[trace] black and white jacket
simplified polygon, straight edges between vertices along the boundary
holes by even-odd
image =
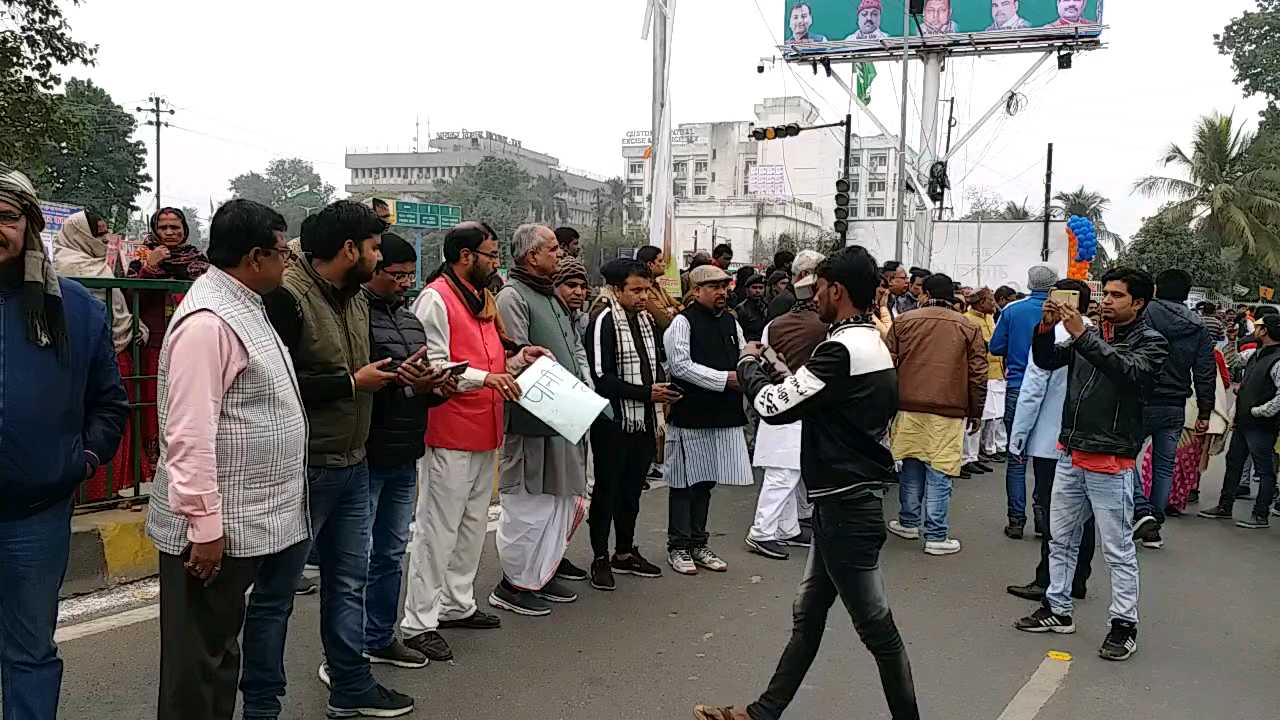
[[[897,374],[891,356],[874,325],[866,318],[854,318],[833,326],[826,339],[816,347],[811,357],[795,374],[775,383],[766,365],[758,359],[744,356],[736,369],[745,392],[763,421],[775,426],[803,420],[801,447],[801,469],[810,501],[858,495],[881,490],[895,469],[892,454],[882,441],[898,408]]]

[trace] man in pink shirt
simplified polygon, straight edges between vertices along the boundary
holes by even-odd
[[[290,253],[284,236],[285,220],[271,208],[247,200],[232,200],[219,209],[211,221],[209,255],[213,267],[194,283],[173,315],[160,355],[157,410],[160,424],[160,457],[146,527],[160,553],[161,662],[157,718],[189,720],[230,720],[234,711],[241,661],[237,639],[243,627],[246,640],[244,717],[277,717],[284,689],[283,652],[287,620],[292,610],[294,581],[302,569],[309,545],[306,474],[307,426],[296,378],[284,344],[268,321],[261,296],[278,287]],[[252,584],[256,598],[268,599],[245,621],[245,593]]]

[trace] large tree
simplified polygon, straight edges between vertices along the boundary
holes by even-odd
[[[50,145],[72,148],[82,141],[85,131],[80,117],[67,115],[53,93],[61,83],[59,69],[76,64],[93,64],[96,47],[72,40],[69,26],[56,0],[0,0],[0,158],[31,173],[41,167],[46,149]]]
[[[1232,284],[1233,266],[1224,257],[1220,247],[1214,240],[1195,230],[1187,223],[1178,221],[1164,213],[1158,213],[1144,221],[1141,227],[1118,257],[1114,264],[1142,268],[1154,275],[1169,269],[1181,269],[1189,273],[1196,285],[1229,292]]]
[[[271,206],[284,216],[292,235],[296,235],[304,218],[330,202],[335,192],[334,187],[324,182],[309,161],[296,158],[272,160],[263,173],[252,172],[243,174],[230,181],[230,188],[236,198],[244,198]]]
[[[518,225],[527,221],[531,205],[530,175],[513,160],[487,156],[475,165],[464,168],[457,176],[447,181],[437,179],[436,186],[444,202],[462,207],[463,217],[487,221],[498,234],[500,245],[505,246]]]
[[[34,179],[42,197],[94,209],[108,219],[113,228],[122,229],[127,225],[130,213],[138,209],[134,202],[151,178],[145,173],[146,149],[143,143],[131,139],[138,125],[134,117],[114,102],[109,94],[91,81],[72,79],[66,84],[65,95],[55,100],[64,113],[78,118],[86,132],[83,141],[69,146],[64,143],[46,143],[41,166],[34,172]]]
[[[533,210],[536,221],[551,224],[566,221],[568,214],[567,202],[560,196],[569,190],[568,186],[562,175],[550,169],[546,175],[534,178],[531,190],[533,198]]]
[[[1164,165],[1176,168],[1183,177],[1151,176],[1136,181],[1134,190],[1150,197],[1163,197],[1174,200],[1161,213],[1177,222],[1192,222],[1208,237],[1223,245],[1236,246],[1257,255],[1273,267],[1280,269],[1280,237],[1275,229],[1280,223],[1280,173],[1275,166],[1254,167],[1250,161],[1255,135],[1236,126],[1232,116],[1215,113],[1200,118],[1195,129],[1191,154],[1172,143],[1162,159]]]
[[[1257,12],[1247,12],[1231,21],[1220,34],[1215,34],[1215,42],[1220,52],[1231,57],[1236,80],[1248,94],[1260,94],[1266,97],[1269,108],[1274,110],[1280,103],[1280,0],[1257,0]]]

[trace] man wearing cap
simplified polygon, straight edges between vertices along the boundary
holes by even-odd
[[[708,548],[707,520],[711,493],[716,484],[748,486],[753,482],[743,427],[746,423],[742,394],[735,368],[741,349],[746,343],[742,330],[727,309],[729,275],[717,265],[704,265],[689,272],[691,302],[673,321],[663,337],[671,376],[684,398],[672,406],[668,424],[665,449],[667,482],[669,487],[668,563],[678,574],[694,575],[699,567],[718,572],[727,571],[727,564]]]
[[[1026,368],[1032,340],[1041,319],[1043,306],[1049,291],[1058,279],[1057,272],[1048,265],[1036,265],[1028,270],[1028,287],[1031,294],[1024,299],[1009,303],[1003,308],[990,341],[989,354],[1005,358],[1006,384],[1004,423],[1007,434],[1011,433],[1020,388]],[[1006,478],[1007,511],[1008,523],[1003,533],[1011,539],[1021,539],[1026,521],[1026,463],[1024,458],[1010,455],[1007,463]],[[1037,506],[1035,510],[1035,526],[1038,533],[1042,532],[1044,520]]]
[[[734,310],[747,342],[760,340],[767,320],[768,308],[765,298],[765,278],[759,274],[754,274],[746,281],[746,291],[744,299]]]
[[[579,338],[585,337],[588,321],[587,314],[584,310],[588,293],[588,282],[586,268],[578,258],[571,256],[565,256],[560,260],[553,278],[557,296],[567,309],[571,321]]]
[[[887,38],[887,34],[880,29],[882,6],[881,0],[861,0],[858,6],[857,18],[858,22],[858,30],[853,34],[847,37],[846,40],[877,40]]]
[[[773,559],[789,558],[788,545],[807,546],[812,534],[801,529],[801,516],[812,514],[812,506],[806,502],[806,492],[801,480],[801,420],[785,425],[760,424],[752,462],[765,471],[753,523],[745,541],[749,551]],[[796,279],[794,289],[797,300],[789,312],[771,321],[764,330],[762,342],[780,355],[790,374],[794,374],[809,360],[815,349],[827,336],[829,325],[820,319],[814,297],[817,266],[826,258],[813,250],[804,250],[792,263]]]

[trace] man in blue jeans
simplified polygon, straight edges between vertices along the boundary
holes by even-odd
[[[310,226],[302,244],[305,254],[285,270],[282,288],[264,298],[269,319],[290,350],[309,424],[308,479],[312,533],[319,555],[321,576],[321,634],[326,660],[318,672],[330,689],[328,712],[331,717],[395,717],[411,713],[414,700],[377,684],[364,655],[364,597],[368,574],[371,525],[369,473],[365,454],[375,393],[406,375],[387,371],[391,358],[370,362],[369,306],[360,284],[372,280],[380,255],[381,236],[386,226],[369,207],[342,199],[324,208]],[[255,627],[255,616],[271,612],[271,601],[256,588],[251,598],[246,633]],[[283,667],[274,657],[262,661],[283,675]],[[258,694],[244,686],[247,717],[251,698]]]
[[[1030,267],[1028,274],[1028,286],[1031,294],[1027,298],[1007,304],[1001,312],[990,343],[989,353],[1006,358],[1006,389],[1004,422],[1007,434],[1011,435],[1017,407],[1019,393],[1034,335],[1041,320],[1042,307],[1058,277],[1054,269],[1044,265]],[[1026,460],[1010,453],[1006,468],[1006,486],[1008,523],[1003,532],[1011,539],[1022,539],[1026,521]],[[1042,521],[1037,511],[1036,526],[1039,532]]]
[[[0,675],[3,679],[3,720],[52,720],[56,715],[63,669],[54,640],[59,591],[68,562],[72,497],[79,484],[112,459],[124,428],[128,407],[115,359],[104,306],[76,282],[56,277],[39,235],[45,224],[32,184],[24,175],[0,165],[0,376],[4,401],[0,406],[0,530]]]
[[[1144,314],[1151,327],[1165,337],[1169,344],[1169,356],[1144,406],[1143,431],[1151,440],[1152,453],[1151,488],[1149,497],[1145,494],[1140,476],[1135,473],[1135,512],[1134,535],[1146,549],[1162,548],[1163,540],[1160,534],[1171,489],[1177,446],[1185,425],[1186,403],[1194,388],[1197,410],[1196,433],[1207,432],[1215,401],[1217,370],[1213,355],[1213,342],[1201,316],[1184,305],[1192,284],[1191,276],[1183,270],[1169,269],[1156,276],[1156,297]]]

